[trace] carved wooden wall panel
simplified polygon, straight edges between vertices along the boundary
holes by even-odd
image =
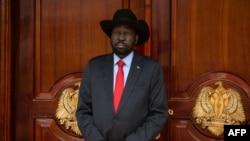
[[[202,74],[217,71],[227,71],[235,73],[250,82],[250,74],[245,72],[246,67],[250,65],[248,54],[250,52],[249,43],[249,30],[250,26],[249,21],[250,16],[248,13],[249,2],[244,0],[237,1],[209,0],[202,1],[196,0],[191,1],[179,0],[174,0],[172,3],[172,64],[175,67],[171,69],[178,71],[174,83],[177,87],[173,89],[176,93],[180,90],[183,91],[187,88],[191,81],[198,77]]]
[[[171,141],[173,140],[174,141],[182,141],[180,140],[195,141],[200,140],[202,141],[208,139],[201,134],[200,133],[189,121],[183,120],[174,120],[169,123],[171,123],[170,128],[171,126],[172,130],[170,130],[171,137]]]
[[[11,3],[12,21],[11,30],[13,34],[11,39],[12,53],[5,53],[7,60],[8,55],[12,55],[12,69],[11,76],[7,76],[5,80],[9,83],[11,77],[12,105],[12,121],[11,126],[13,133],[12,140],[40,141],[45,140],[82,140],[58,122],[55,115],[62,90],[80,79],[87,62],[92,57],[110,52],[109,40],[101,30],[99,24],[100,20],[112,17],[114,11],[118,8],[131,8],[140,19],[144,19],[149,23],[151,31],[150,40],[143,46],[137,49],[140,53],[159,59],[164,69],[169,106],[170,117],[161,134],[160,141],[200,140],[205,141],[223,140],[221,136],[215,136],[195,122],[192,112],[201,89],[206,86],[216,89],[215,82],[222,81],[226,89],[235,88],[241,95],[246,119],[245,123],[249,125],[250,89],[250,76],[248,72],[250,64],[249,52],[250,20],[249,9],[250,1],[244,0],[164,0],[160,1],[152,0],[108,0],[102,1],[94,0],[18,0]],[[5,65],[1,65],[1,75],[11,67],[1,60]],[[4,91],[11,92],[6,86]],[[0,116],[11,120],[7,116]],[[5,51],[11,50],[9,46]]]
[[[48,119],[38,118],[37,120],[36,118],[35,128],[36,132],[35,134],[35,138],[36,140],[45,141],[47,140],[52,141],[58,141],[62,140],[71,141],[69,140],[76,141],[82,141],[82,139],[77,137],[71,136],[70,136],[66,133],[61,130],[53,119]]]
[[[84,140],[81,136],[77,136],[73,131],[69,129],[57,119],[56,114],[61,97],[64,89],[72,85],[76,82],[80,80],[87,61],[91,58],[100,55],[112,52],[108,37],[102,31],[98,21],[105,19],[111,19],[115,11],[119,8],[131,8],[140,19],[145,19],[151,27],[151,0],[105,0],[103,1],[97,0],[19,0],[12,3],[13,15],[13,33],[15,33],[13,37],[13,70],[13,79],[15,79],[13,85],[15,96],[13,99],[13,127],[14,133],[13,140],[41,141],[48,140]],[[150,55],[151,51],[151,44],[150,41],[136,50],[146,55]],[[72,122],[67,122],[70,124],[76,124]]]
[[[230,0],[226,1],[220,0],[202,0],[204,1],[194,0],[190,1],[186,0],[173,0],[171,7],[172,10],[171,19],[171,85],[169,98],[170,118],[170,125],[171,133],[168,139],[172,141],[189,140],[200,140],[204,141],[211,140],[223,140],[223,134],[215,135],[209,131],[209,126],[201,128],[192,117],[194,110],[196,100],[199,98],[199,92],[205,87],[211,87],[216,90],[216,85],[213,85],[218,81],[223,81],[227,91],[232,88],[237,90],[240,94],[244,108],[245,119],[239,124],[249,124],[250,114],[249,103],[250,93],[249,89],[250,79],[250,74],[245,71],[250,69],[249,47],[250,41],[249,39],[250,21],[249,8],[250,2],[243,0],[236,1]],[[216,121],[222,118],[217,118],[215,123],[219,124],[221,123]],[[224,120],[221,124],[227,124]],[[187,129],[185,131],[181,129]]]
[[[74,1],[66,0],[60,1],[42,0],[37,0],[35,8],[36,10],[36,24],[35,22],[36,29],[35,33],[36,41],[35,51],[36,53],[36,76],[37,80],[36,87],[37,93],[36,98],[53,98],[51,97],[47,97],[45,93],[48,92],[52,84],[66,74],[83,70],[87,62],[91,57],[111,52],[111,48],[107,39],[107,38],[100,28],[99,22],[101,19],[112,18],[113,12],[122,5],[121,1],[86,1],[78,0]],[[113,7],[110,7],[111,3]]]

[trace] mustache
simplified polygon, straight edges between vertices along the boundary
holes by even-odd
[[[122,46],[127,46],[127,44],[123,42],[119,42],[115,43],[115,46],[124,45]]]
[[[125,45],[126,44],[122,41],[118,41],[115,45],[121,44]]]

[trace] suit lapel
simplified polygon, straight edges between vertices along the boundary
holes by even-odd
[[[113,60],[113,56],[112,54],[107,56],[106,57],[103,62],[102,66],[103,70],[102,69],[103,73],[103,76],[105,84],[104,84],[106,89],[106,93],[105,93],[107,96],[107,98],[110,108],[114,109],[113,108],[113,63],[114,65]]]
[[[122,98],[120,102],[120,103],[117,113],[118,113],[124,104],[125,104],[129,97],[132,92],[131,92],[133,89],[137,80],[140,75],[141,71],[143,67],[142,56],[138,55],[140,54],[135,53],[132,62],[129,73],[125,87]]]

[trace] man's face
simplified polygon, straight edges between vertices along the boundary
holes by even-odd
[[[135,32],[135,31],[132,27],[125,25],[117,25],[113,27],[113,30],[111,34],[111,43],[113,51],[113,52],[121,58],[123,58],[127,56],[133,49],[138,40],[138,36]]]

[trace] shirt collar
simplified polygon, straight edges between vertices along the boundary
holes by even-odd
[[[114,65],[116,65],[116,63],[120,60],[121,60],[126,64],[124,65],[130,66],[132,61],[133,55],[134,57],[134,52],[132,51],[131,53],[122,59],[120,59],[115,53],[114,56]]]

